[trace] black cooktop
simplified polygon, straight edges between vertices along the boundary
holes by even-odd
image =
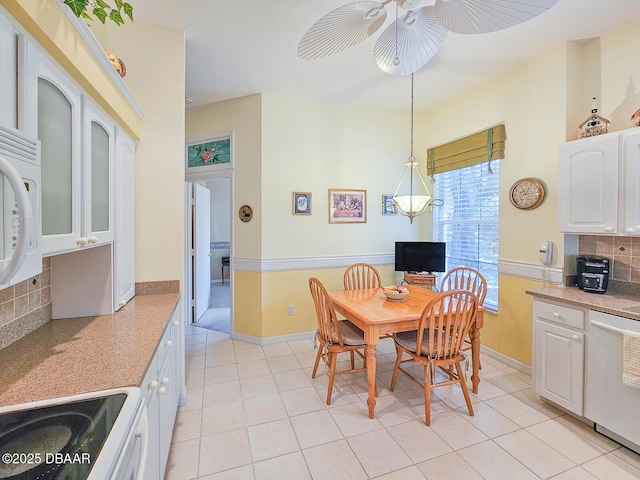
[[[87,477],[127,397],[123,392],[113,395],[57,405],[0,414],[0,480],[41,480],[66,479],[81,480]]]

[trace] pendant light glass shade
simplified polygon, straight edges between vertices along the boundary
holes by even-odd
[[[405,169],[399,183],[393,196],[394,201],[398,207],[400,214],[404,215],[409,217],[411,224],[414,217],[422,214],[428,209],[432,202],[432,198],[427,186],[419,169],[419,165],[412,156],[409,161],[405,165]],[[405,177],[409,178],[405,182]]]

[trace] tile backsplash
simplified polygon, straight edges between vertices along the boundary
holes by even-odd
[[[589,255],[609,258],[611,262],[611,267],[609,289],[615,292],[636,295],[640,295],[640,237],[585,235],[580,235],[578,246],[579,255]]]
[[[6,289],[0,290],[0,350],[48,322],[51,318],[50,269],[50,262],[48,258],[43,258],[43,271],[37,275]]]

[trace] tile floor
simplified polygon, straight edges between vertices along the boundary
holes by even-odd
[[[374,421],[367,417],[365,374],[352,374],[337,378],[331,407],[324,404],[328,375],[323,367],[314,381],[309,377],[315,356],[312,340],[270,345],[262,347],[230,339],[228,335],[190,326],[186,333],[186,377],[189,402],[178,411],[165,480],[363,479],[400,480],[500,479],[615,480],[640,479],[640,456],[593,432],[591,428],[539,400],[532,391],[529,377],[483,354],[480,390],[473,398],[475,417],[468,415],[459,386],[444,387],[434,390],[431,427],[424,425],[423,391],[406,378],[399,377],[395,393],[388,390],[395,353],[391,339],[380,343],[377,356],[379,393]]]

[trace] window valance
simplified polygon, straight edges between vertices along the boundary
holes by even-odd
[[[429,175],[450,171],[475,165],[481,163],[504,158],[506,132],[504,124],[500,124],[488,129],[427,150],[427,171]]]

